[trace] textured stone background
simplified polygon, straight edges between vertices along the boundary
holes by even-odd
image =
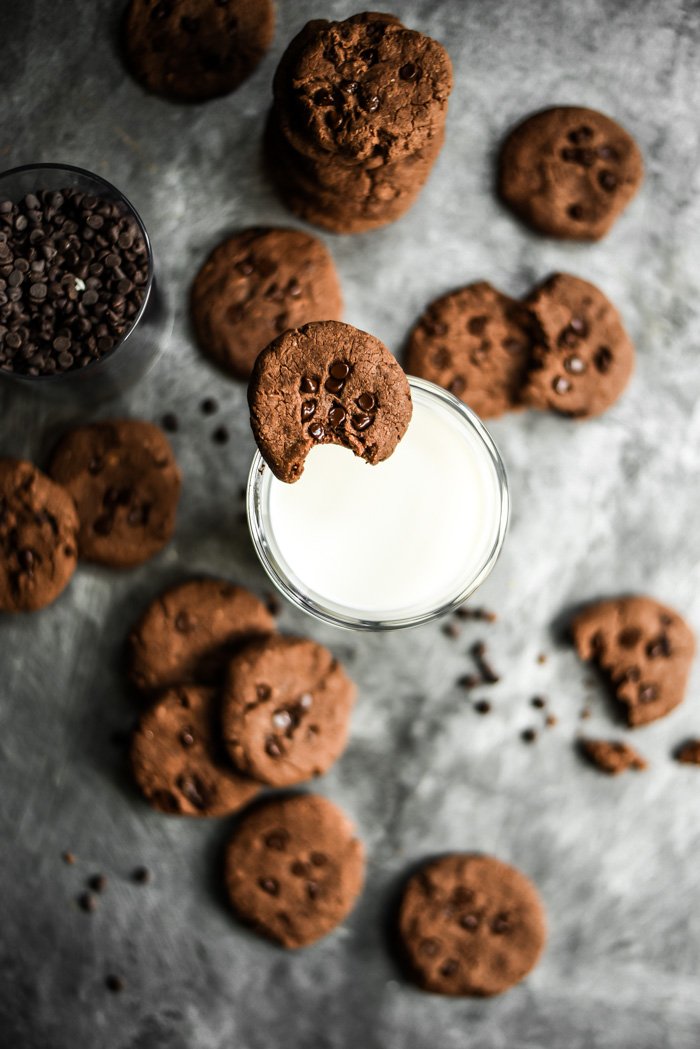
[[[510,471],[514,513],[503,557],[480,597],[500,613],[487,636],[504,681],[491,690],[495,713],[481,719],[453,682],[469,667],[465,649],[484,630],[471,627],[453,642],[435,624],[409,633],[361,637],[334,631],[285,608],[281,625],[327,643],[348,663],[361,691],[349,753],[318,788],[354,814],[369,848],[368,889],[346,927],[302,954],[287,955],[238,928],[225,909],[216,878],[227,822],[200,824],[159,818],[135,796],[109,735],[130,725],[134,710],[119,673],[120,647],[128,624],[161,585],[197,570],[222,573],[262,591],[266,586],[240,518],[238,496],[252,453],[242,386],[219,377],[195,352],[186,320],[186,290],[195,269],[221,234],[247,223],[290,222],[259,169],[259,137],[276,59],[306,16],[347,16],[359,7],[348,0],[281,1],[274,49],[251,80],[235,95],[192,109],[147,97],[125,74],[114,43],[120,1],[1,0],[2,164],[65,160],[104,173],[134,199],[169,270],[167,280],[177,303],[175,336],[155,372],[125,400],[95,411],[158,418],[167,407],[182,417],[175,445],[186,481],[175,544],[153,563],[124,575],[83,567],[57,606],[33,617],[0,620],[0,1043],[10,1049],[298,1049],[553,1049],[696,1049],[700,1041],[700,773],[669,761],[671,745],[700,727],[696,672],[683,710],[633,736],[653,767],[613,783],[580,764],[572,747],[582,703],[592,697],[591,731],[611,732],[611,707],[552,629],[564,609],[590,596],[643,589],[676,604],[700,632],[700,373],[700,7],[695,0],[470,0],[383,0],[382,6],[447,43],[457,71],[446,147],[420,203],[400,223],[372,235],[329,240],[345,286],[348,321],[375,333],[398,351],[412,320],[433,295],[481,277],[516,295],[554,269],[570,270],[601,285],[621,309],[640,353],[637,374],[623,401],[601,420],[580,424],[532,415],[508,418],[491,427]],[[527,983],[494,1001],[445,1000],[423,995],[403,982],[385,943],[385,913],[402,872],[422,854],[454,848],[488,850],[522,867],[540,886],[552,924],[548,952]],[[527,112],[556,102],[589,104],[613,114],[637,136],[648,164],[644,189],[604,243],[577,247],[539,240],[518,227],[491,194],[494,152],[504,129]],[[0,451],[43,459],[50,435],[76,415],[68,408],[46,410],[4,388],[0,394]],[[538,721],[527,700],[536,692],[548,695],[561,723],[529,748],[518,733]],[[73,903],[85,877],[98,869],[111,879],[97,914],[86,916]],[[134,887],[125,876],[139,862],[155,870],[151,888]],[[216,395],[223,407],[214,421],[197,410],[202,395]],[[110,970],[124,975],[128,989],[117,997],[102,986]],[[235,437],[223,450],[208,438],[223,420]],[[81,858],[73,869],[59,859],[64,848]]]

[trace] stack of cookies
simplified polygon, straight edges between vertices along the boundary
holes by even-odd
[[[297,215],[332,232],[352,233],[379,227],[397,219],[412,205],[425,182],[443,144],[447,104],[452,85],[451,59],[439,43],[402,25],[393,15],[364,13],[340,22],[313,20],[294,38],[282,57],[274,79],[274,101],[266,132],[266,154],[271,173],[285,202]]]

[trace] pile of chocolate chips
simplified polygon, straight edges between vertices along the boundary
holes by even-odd
[[[108,353],[133,324],[143,302],[148,276],[148,255],[145,240],[137,223],[121,203],[106,200],[72,189],[57,191],[38,190],[28,194],[18,203],[0,199],[0,370],[31,376],[49,375],[82,368]]]

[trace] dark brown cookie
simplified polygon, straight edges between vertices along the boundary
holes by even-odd
[[[285,135],[297,151],[314,155],[325,153],[340,156],[355,163],[380,165],[405,157],[427,146],[433,136],[442,131],[452,82],[452,68],[448,54],[437,41],[406,28],[391,16],[364,14],[339,22],[316,21],[306,26],[291,43],[281,62],[274,84],[275,102]]]
[[[191,296],[192,315],[200,349],[222,368],[236,377],[247,379],[259,352],[283,331],[311,321],[337,319],[342,315],[343,303],[338,279],[331,256],[320,240],[298,230],[256,228],[243,231],[224,241],[213,251],[195,279]]]
[[[78,516],[71,496],[29,462],[0,457],[0,611],[13,612],[38,610],[54,601],[69,582],[75,570],[77,559]]]
[[[132,72],[148,91],[179,101],[198,102],[229,93],[252,73],[270,46],[274,28],[274,7],[271,0],[132,0],[124,17],[124,46]]]
[[[439,298],[429,305],[410,335],[407,348],[406,371],[441,385],[459,397],[483,418],[495,417],[519,407],[520,393],[531,357],[535,327],[532,316],[523,304],[504,295],[485,282],[478,282]]]
[[[268,120],[265,141],[267,167],[281,197],[290,209],[301,218],[333,233],[358,233],[381,227],[396,220],[412,206],[427,180],[444,140],[444,131],[437,132],[425,148],[399,162],[368,168],[348,164],[336,157],[319,159],[306,157],[296,152],[280,132],[273,112]]]
[[[595,661],[609,677],[616,698],[624,707],[628,724],[634,727],[646,724],[667,714],[683,700],[691,663],[695,652],[695,641],[690,628],[675,611],[646,596],[606,600],[592,604],[575,618],[572,625],[574,643],[581,659]]]
[[[700,739],[689,739],[676,748],[674,754],[674,758],[678,763],[700,765]]]
[[[273,633],[275,629],[275,620],[263,603],[250,592],[225,580],[204,578],[189,581],[164,592],[151,603],[128,638],[130,678],[137,688],[146,693],[184,683],[214,683],[220,680],[232,655],[253,639]]]
[[[499,189],[502,199],[520,218],[537,231],[553,237],[581,240],[597,240],[604,236],[640,187],[643,177],[643,160],[637,144],[623,128],[604,114],[582,107],[553,107],[529,117],[509,134],[502,147],[499,172]]]
[[[305,458],[314,445],[331,443],[345,446],[372,464],[385,460],[390,456],[408,427],[412,411],[410,388],[405,374],[391,353],[378,339],[349,325],[330,321],[313,323],[284,333],[267,347],[257,358],[248,390],[252,429],[261,452],[276,477],[287,482],[297,481],[302,473]]]
[[[182,686],[165,692],[142,717],[133,735],[131,747],[131,766],[137,783],[146,798],[156,810],[169,814],[204,817],[226,815],[241,808],[259,792],[259,785],[241,775],[228,761],[219,737],[219,699],[216,690],[195,686]]]
[[[579,748],[588,761],[601,771],[609,775],[618,775],[629,770],[645,770],[648,766],[646,759],[627,743],[623,741],[580,739]]]
[[[399,912],[399,936],[414,978],[425,990],[448,995],[488,996],[501,993],[523,979],[537,963],[546,941],[546,921],[543,907],[535,887],[520,871],[492,857],[473,854],[451,854],[426,863],[407,882]]]
[[[298,795],[270,801],[255,808],[241,820],[228,846],[225,868],[225,882],[230,901],[239,918],[263,935],[288,948],[305,946],[326,935],[348,916],[361,890],[364,877],[364,850],[347,815],[325,798],[312,795]]]
[[[265,783],[277,786],[293,785],[322,774],[337,760],[346,747],[351,712],[355,696],[355,687],[330,651],[310,640],[277,636],[251,645],[238,654],[230,663],[222,700],[223,736],[232,759],[241,771]]]
[[[76,503],[80,520],[79,553],[81,558],[115,567],[130,567],[140,564],[157,554],[169,541],[173,533],[181,483],[180,474],[169,443],[163,432],[151,423],[135,420],[116,420],[88,425],[71,430],[59,443],[52,457],[49,472],[54,479],[65,487]]]
[[[538,409],[549,409],[573,418],[588,418],[601,414],[619,398],[627,385],[634,367],[635,351],[617,310],[601,291],[593,285],[570,274],[555,274],[536,289],[524,302],[536,319],[538,328],[530,372],[522,395],[523,403]]]

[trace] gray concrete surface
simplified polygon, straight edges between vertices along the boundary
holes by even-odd
[[[266,584],[239,516],[238,494],[253,452],[242,385],[223,379],[197,355],[188,328],[185,299],[190,279],[209,248],[227,231],[247,223],[291,223],[258,167],[259,138],[273,70],[285,43],[307,17],[354,13],[351,0],[279,1],[279,23],[272,52],[240,92],[200,107],[177,107],[145,95],[125,74],[113,41],[121,2],[3,0],[0,9],[2,111],[0,165],[58,159],[89,167],[113,180],[138,205],[164,261],[177,310],[174,339],[155,371],[128,398],[92,412],[157,418],[168,408],[182,418],[175,444],[186,482],[176,538],[168,552],[139,570],[120,574],[83,567],[57,606],[35,616],[0,620],[0,1044],[9,1049],[514,1049],[696,1049],[700,1042],[700,773],[668,759],[673,744],[700,728],[697,671],[682,709],[633,737],[652,764],[648,773],[611,782],[580,764],[572,747],[582,703],[591,699],[590,732],[612,732],[610,705],[551,627],[565,609],[592,596],[642,589],[672,602],[700,629],[700,368],[700,5],[689,0],[490,0],[383,0],[382,6],[446,42],[457,70],[445,148],[421,201],[402,222],[372,235],[329,239],[345,287],[348,321],[374,332],[396,350],[427,300],[458,283],[484,277],[516,296],[553,269],[567,269],[599,284],[620,307],[639,350],[638,370],[625,399],[601,420],[580,424],[532,414],[504,419],[491,427],[510,471],[514,511],[506,551],[480,597],[500,614],[486,633],[503,682],[492,689],[493,715],[479,718],[454,682],[469,666],[466,649],[485,630],[470,626],[455,643],[435,625],[389,636],[353,636],[319,625],[286,607],[281,625],[329,644],[348,664],[360,687],[351,747],[319,787],[357,819],[370,853],[366,894],[345,927],[305,953],[284,954],[239,928],[224,908],[216,877],[228,821],[202,824],[165,819],[149,811],[132,789],[111,734],[129,727],[134,711],[119,668],[122,639],[131,620],[162,584],[197,570],[222,573],[264,592]],[[406,985],[386,947],[385,913],[401,874],[421,855],[453,848],[493,851],[534,877],[546,901],[552,936],[542,963],[525,984],[494,1001],[442,1000]],[[592,104],[620,119],[638,137],[648,165],[644,189],[605,241],[591,247],[539,240],[519,227],[491,194],[495,145],[507,126],[531,110],[554,102]],[[46,408],[4,387],[0,391],[0,452],[43,458],[50,435],[77,415],[70,407]],[[528,698],[547,694],[560,723],[530,748],[519,741],[520,729],[538,723]],[[73,902],[86,876],[99,870],[110,878],[97,914],[85,915]],[[154,869],[151,887],[132,886],[127,873],[140,862]],[[206,420],[197,408],[204,394],[221,400],[220,416]],[[224,449],[210,442],[211,430],[225,421],[234,437]],[[123,975],[127,989],[111,996],[102,985],[107,971]],[[80,858],[73,868],[60,862],[64,848]]]

